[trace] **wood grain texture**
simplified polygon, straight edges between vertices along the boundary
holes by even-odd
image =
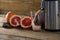
[[[60,40],[60,32],[50,32],[44,31],[36,32],[29,30],[24,30],[12,29],[8,29],[0,28],[0,35],[5,35],[10,35],[20,37],[25,38],[23,37],[28,38],[32,38],[42,40]],[[3,38],[5,37],[3,36],[3,37],[1,36],[0,39],[2,37]],[[10,38],[10,37],[9,36],[9,38]],[[12,38],[12,37],[11,36],[11,38]]]
[[[35,11],[39,9],[40,9],[40,0],[1,0],[0,3],[0,9],[7,10],[8,11],[9,10],[13,10],[11,11],[17,10],[16,13],[18,14],[23,14],[21,13],[25,14],[30,15],[29,13],[31,10]],[[19,13],[18,12],[19,10]]]

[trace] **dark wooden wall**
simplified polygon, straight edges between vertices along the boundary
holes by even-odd
[[[32,11],[36,11],[36,10],[40,9],[40,0],[1,0],[0,3],[0,12],[3,12],[1,13],[0,14],[5,14],[9,11],[11,10],[15,12],[17,13],[15,14],[20,14],[27,15],[31,15],[29,14],[32,9]]]

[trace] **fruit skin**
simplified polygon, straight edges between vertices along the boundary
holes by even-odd
[[[14,15],[16,15],[14,12],[10,11],[6,14],[6,22],[9,23],[10,18]]]
[[[9,22],[11,25],[11,26],[15,27],[14,28],[19,26],[20,24],[21,17],[17,15],[13,15],[10,19]],[[11,22],[14,17],[16,17],[16,16],[20,18],[19,21],[20,22],[16,25],[12,24],[12,22]]]
[[[21,20],[21,27],[27,29],[31,27],[32,22],[32,18],[28,16],[24,16]],[[26,18],[29,18],[31,20],[31,24],[28,26],[23,25],[22,21]]]

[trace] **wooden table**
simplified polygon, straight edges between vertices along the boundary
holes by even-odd
[[[0,28],[0,34],[1,35],[0,38],[2,38],[3,39],[4,38],[4,39],[10,40],[10,39],[13,40],[14,39],[14,40],[16,39],[16,40],[21,39],[21,40],[23,39],[23,40],[25,40],[25,39],[28,40],[29,39],[29,40],[60,40],[60,32],[47,32],[47,31],[40,31],[40,32],[35,32],[31,30],[21,30],[21,29],[5,29],[5,28]],[[21,38],[22,38],[22,39]]]
[[[0,15],[0,18],[1,20],[0,20],[0,40],[40,40],[41,39],[41,40],[60,40],[60,32],[47,32],[47,31],[43,31],[42,30],[40,32],[35,32],[31,30],[21,30],[21,29],[5,29],[5,28],[2,28],[2,24],[4,21],[2,22],[2,21],[5,17],[4,17],[4,14],[3,17]],[[2,19],[3,18],[3,19]]]

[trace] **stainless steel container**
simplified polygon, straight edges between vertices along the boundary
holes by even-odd
[[[60,17],[59,12],[59,5],[58,7],[59,3],[58,1],[45,1],[45,29],[52,30],[60,30],[60,18],[59,15]]]

